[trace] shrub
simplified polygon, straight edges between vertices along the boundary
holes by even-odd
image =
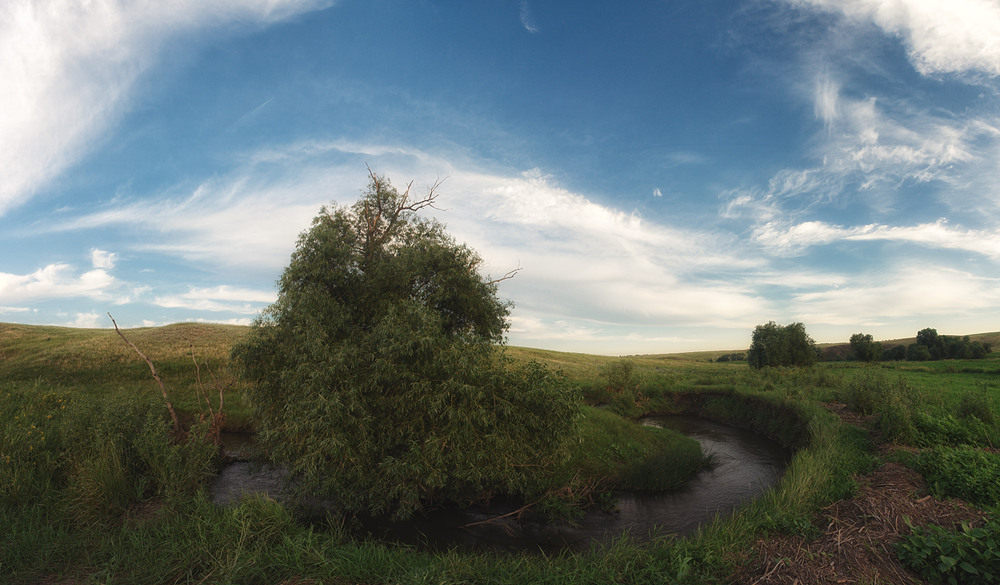
[[[997,432],[995,427],[991,427],[977,418],[960,419],[953,415],[934,416],[923,413],[919,413],[913,416],[913,421],[918,432],[916,442],[917,446],[931,447],[941,445],[959,446],[964,445],[977,446],[990,446],[996,443]]]
[[[75,520],[84,523],[96,523],[112,518],[117,518],[132,505],[142,500],[148,483],[140,470],[136,468],[125,447],[115,440],[108,440],[88,457],[77,463],[68,481],[67,494],[69,509]]]
[[[895,383],[890,382],[887,377],[880,369],[868,367],[851,380],[839,394],[840,399],[854,410],[865,415],[879,415],[878,425],[884,440],[896,443],[911,444],[917,440],[917,433],[908,403],[912,400],[913,390],[904,378],[899,377]]]
[[[996,422],[996,416],[986,394],[985,386],[982,391],[976,391],[968,390],[962,393],[958,407],[958,416],[964,419],[975,418],[984,423],[993,424]]]
[[[949,531],[933,524],[923,528],[914,528],[907,522],[913,532],[896,545],[897,555],[901,562],[920,576],[933,584],[966,585],[984,585],[993,584],[1000,580],[1000,522],[991,517],[983,527],[973,528],[963,522],[960,531]]]
[[[623,359],[609,363],[601,369],[601,375],[606,383],[607,394],[610,399],[610,408],[621,416],[628,418],[635,418],[642,414],[644,408],[648,402],[643,395],[639,388],[642,380],[636,371],[633,362],[629,360]]]
[[[35,501],[57,490],[65,474],[57,424],[65,415],[65,408],[70,402],[70,398],[65,394],[41,388],[37,385],[29,390],[16,389],[0,393],[0,506],[14,507]]]
[[[987,506],[1000,504],[1000,454],[989,453],[979,449],[964,447],[939,446],[922,452],[916,459],[915,466],[924,475],[933,493],[941,497],[952,497],[961,498],[976,504]]]

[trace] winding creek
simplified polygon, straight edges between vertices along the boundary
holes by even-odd
[[[574,526],[551,525],[538,522],[507,519],[470,526],[466,525],[491,519],[514,510],[516,505],[496,504],[488,508],[474,507],[462,510],[437,510],[406,523],[365,525],[364,530],[375,538],[431,549],[461,548],[466,550],[531,551],[584,550],[627,533],[636,540],[646,540],[657,534],[688,534],[720,514],[728,514],[742,504],[764,493],[779,482],[792,453],[771,440],[747,431],[691,416],[653,416],[642,419],[644,424],[670,427],[698,441],[703,451],[714,455],[714,467],[700,473],[679,491],[663,494],[619,494],[617,512],[590,511]],[[211,497],[219,505],[233,504],[245,493],[262,492],[280,499],[282,478],[279,470],[237,461],[226,466],[210,486]]]

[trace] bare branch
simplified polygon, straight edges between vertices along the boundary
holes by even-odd
[[[413,182],[408,183],[404,192],[399,196],[398,200],[392,202],[391,208],[387,206],[388,202],[381,196],[384,187],[384,179],[375,173],[370,166],[366,165],[374,191],[374,197],[366,197],[363,204],[364,240],[364,247],[368,259],[390,239],[396,226],[404,212],[415,212],[426,207],[441,210],[434,205],[438,195],[437,190],[444,179],[439,179],[430,187],[426,195],[418,200],[411,200],[411,193],[413,186]]]
[[[195,349],[192,341],[185,337],[188,342],[191,349],[191,356],[196,368],[196,380],[198,389],[205,400],[211,417],[214,422],[215,419],[215,413],[205,390],[205,387],[202,381],[200,373],[200,366],[195,355]],[[198,397],[199,407],[200,409],[200,403],[201,397]]]
[[[519,520],[523,515],[527,511],[539,503],[540,499],[523,506],[511,512],[483,520],[469,523],[462,525],[461,528],[469,528],[474,526],[490,524],[495,524],[499,521],[510,517],[514,517]],[[512,532],[509,527],[505,527],[505,529],[508,533]]]
[[[150,369],[153,377],[159,385],[164,401],[173,422],[174,430],[175,434],[179,436],[181,432],[181,425],[175,410],[168,396],[164,383],[158,373],[152,361],[135,345],[121,332],[114,318],[109,312],[108,314],[114,325],[115,330],[124,341],[137,352],[140,357],[146,362]]]
[[[509,271],[503,276],[497,279],[491,280],[486,284],[492,285],[512,278],[523,269],[520,265],[518,267]]]

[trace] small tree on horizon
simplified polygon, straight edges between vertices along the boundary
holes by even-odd
[[[793,323],[783,326],[771,321],[764,325],[757,325],[752,334],[752,342],[747,354],[747,360],[750,367],[758,369],[765,367],[790,366],[812,366],[818,358],[815,342],[806,332],[804,325],[800,322]]]
[[[852,353],[857,361],[870,362],[875,362],[881,359],[883,351],[883,346],[881,342],[876,342],[871,334],[856,333],[852,335],[849,341]]]

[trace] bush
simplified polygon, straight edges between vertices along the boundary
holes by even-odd
[[[904,378],[899,377],[895,383],[890,382],[884,372],[874,367],[867,367],[851,380],[839,394],[840,399],[852,409],[867,416],[879,415],[878,425],[883,438],[886,442],[911,444],[917,440],[917,434],[910,409],[908,405],[912,400],[913,390]]]
[[[990,426],[975,418],[960,419],[953,415],[934,416],[923,413],[919,413],[913,416],[914,424],[918,432],[916,446],[931,447],[942,445],[959,446],[993,446],[1000,437],[995,426]]]
[[[925,477],[933,493],[940,497],[952,497],[964,499],[977,505],[988,506],[1000,504],[1000,454],[989,453],[979,449],[964,447],[939,446],[922,452],[916,459],[915,466]]]
[[[639,390],[642,380],[635,370],[634,363],[629,360],[622,359],[609,363],[601,369],[601,375],[605,381],[611,409],[620,415],[627,418],[635,418],[641,415],[648,401]]]
[[[913,532],[896,545],[897,555],[901,562],[924,579],[934,584],[965,585],[990,585],[1000,580],[1000,524],[995,517],[989,519],[983,527],[973,528],[963,523],[960,531],[949,531],[933,524],[923,528],[914,528],[909,524]]]
[[[36,386],[28,390],[14,389],[0,393],[0,506],[14,507],[31,503],[48,495],[58,488],[65,475],[61,442],[58,431],[59,423],[65,416],[65,408],[72,401],[67,394]]]
[[[968,390],[962,393],[958,407],[958,416],[964,419],[975,418],[984,423],[993,424],[996,422],[996,416],[990,403],[986,395],[987,388],[983,387],[982,391],[976,391]]]
[[[157,493],[170,499],[192,494],[205,484],[215,471],[215,461],[219,450],[209,436],[212,431],[212,421],[206,420],[192,425],[185,440],[178,442],[170,440],[170,426],[166,419],[161,416],[149,415],[136,441],[137,450],[148,470]]]

